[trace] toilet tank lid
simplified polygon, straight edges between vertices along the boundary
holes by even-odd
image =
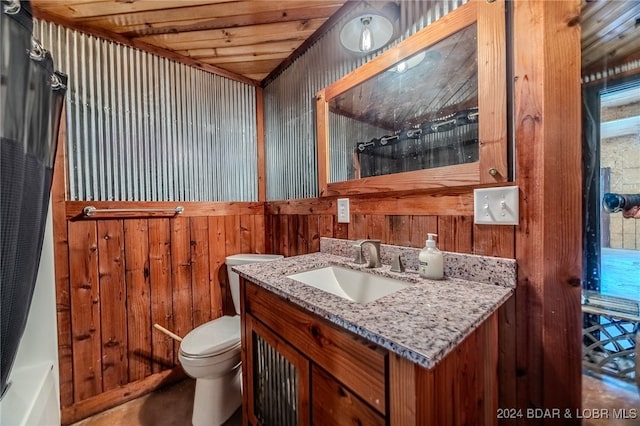
[[[180,345],[180,351],[187,356],[196,357],[201,357],[213,355],[225,352],[240,344],[240,340],[241,336],[240,332],[240,316],[224,316],[200,325],[187,334],[183,339]]]
[[[282,255],[266,254],[237,254],[226,257],[226,265],[239,265],[252,263],[267,262],[276,260],[281,259],[285,256]]]

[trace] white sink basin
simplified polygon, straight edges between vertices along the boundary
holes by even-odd
[[[351,301],[362,303],[366,303],[377,299],[395,292],[410,285],[411,284],[402,281],[337,266],[329,266],[287,276],[290,278]]]

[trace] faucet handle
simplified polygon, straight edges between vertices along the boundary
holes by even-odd
[[[392,264],[390,270],[390,271],[395,272],[405,272],[405,268],[402,262],[401,258],[401,254],[394,254],[392,260]]]
[[[355,258],[353,262],[357,264],[362,264],[366,263],[366,262],[363,255],[362,246],[357,244],[352,245],[356,250],[356,254]]]

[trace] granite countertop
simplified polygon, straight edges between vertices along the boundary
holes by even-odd
[[[350,241],[322,238],[321,243],[321,252],[285,258],[277,261],[234,266],[233,270],[243,277],[297,305],[365,338],[426,368],[432,368],[511,296],[515,287],[516,269],[514,260],[444,252],[445,280],[422,279],[417,272],[417,249],[382,245],[382,267],[370,269],[352,262],[352,258],[344,255],[354,252]],[[398,279],[408,282],[409,286],[374,301],[363,304],[347,300],[286,277],[292,274],[330,265],[336,265]],[[401,273],[390,272],[389,259],[392,254],[401,254],[408,271]]]

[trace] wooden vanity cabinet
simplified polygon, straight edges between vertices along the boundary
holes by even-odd
[[[497,323],[494,314],[433,369],[423,368],[317,316],[244,279],[241,284],[243,390],[243,417],[246,425],[292,425],[420,425],[495,424],[497,407]]]

